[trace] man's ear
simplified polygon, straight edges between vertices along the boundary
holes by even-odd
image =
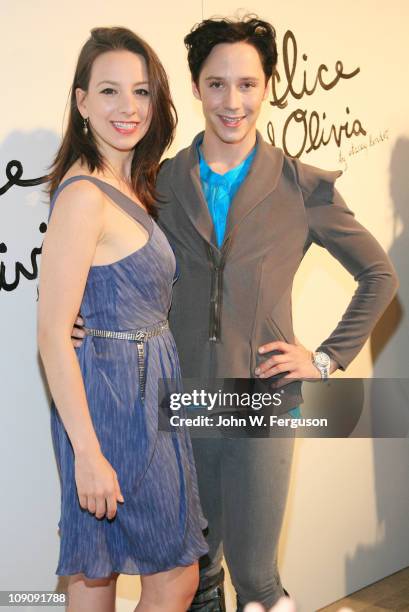
[[[85,118],[89,117],[88,116],[87,106],[86,101],[87,92],[83,90],[80,88],[76,88],[75,92],[77,107],[81,115]]]
[[[201,96],[200,91],[197,84],[196,84],[193,79],[191,82],[192,86],[192,90],[194,97],[198,99],[199,100],[201,100]]]

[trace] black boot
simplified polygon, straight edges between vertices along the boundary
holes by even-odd
[[[224,570],[222,569],[220,573],[214,576],[201,578],[198,589],[192,602],[188,612],[226,612],[224,592]]]

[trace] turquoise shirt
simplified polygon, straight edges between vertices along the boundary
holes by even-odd
[[[225,233],[227,217],[231,203],[239,188],[247,176],[256,153],[256,147],[254,147],[246,159],[237,166],[228,171],[222,175],[215,172],[209,167],[202,154],[199,145],[198,150],[200,166],[200,175],[203,192],[208,205],[215,229],[216,238],[218,247],[222,245]]]
[[[197,146],[199,158],[201,185],[209,210],[214,226],[218,248],[222,245],[225,233],[227,217],[230,206],[233,199],[241,185],[247,176],[255,156],[257,147],[255,146],[246,158],[237,166],[228,171],[222,175],[215,172],[210,168],[203,156],[200,148],[201,142]],[[300,418],[301,414],[298,406],[288,411],[292,418]]]

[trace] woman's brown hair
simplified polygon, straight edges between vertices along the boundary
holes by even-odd
[[[91,129],[85,135],[83,131],[83,119],[77,107],[75,91],[79,87],[87,92],[93,64],[98,56],[106,52],[116,50],[127,50],[142,56],[146,61],[152,110],[152,118],[147,134],[135,145],[131,166],[131,183],[133,190],[152,216],[157,216],[154,204],[156,199],[155,183],[161,157],[172,142],[177,121],[177,114],[171,96],[166,73],[155,52],[147,43],[130,30],[120,27],[102,27],[91,29],[91,35],[82,48],[78,59],[70,94],[70,104],[67,128],[60,147],[55,157],[49,177],[49,193],[52,197],[63,177],[74,162],[80,159],[82,163],[86,163],[91,174],[95,169],[100,170],[105,168],[104,159],[99,151]]]

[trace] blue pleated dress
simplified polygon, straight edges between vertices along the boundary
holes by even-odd
[[[86,336],[82,345],[76,352],[83,378],[91,417],[103,453],[116,471],[125,503],[118,503],[116,516],[113,520],[99,519],[80,506],[75,483],[73,450],[55,404],[51,405],[51,431],[61,482],[60,553],[56,575],[68,575],[82,573],[89,578],[107,577],[114,572],[126,574],[150,574],[193,563],[208,550],[202,531],[207,526],[200,506],[194,461],[188,430],[161,431],[158,425],[158,378],[180,380],[178,355],[172,333],[168,329],[160,335],[147,339],[145,347],[145,398],[141,397],[137,348],[134,341]],[[80,308],[86,327],[115,331],[125,331],[147,328],[167,319],[175,270],[175,259],[166,237],[150,216],[120,191],[100,179],[81,175],[69,178],[61,184],[51,200],[50,216],[57,196],[65,186],[77,180],[88,180],[95,184],[125,213],[144,226],[150,235],[146,245],[113,264],[91,266]]]

